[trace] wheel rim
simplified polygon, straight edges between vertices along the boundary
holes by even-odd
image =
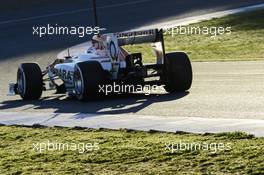
[[[17,81],[18,85],[18,90],[19,94],[24,95],[25,93],[25,88],[26,90],[25,83],[25,76],[24,72],[20,69],[19,68],[18,75],[18,83]]]
[[[77,95],[81,95],[83,90],[83,83],[81,74],[79,70],[78,69],[75,73],[74,80],[74,84],[75,92]]]

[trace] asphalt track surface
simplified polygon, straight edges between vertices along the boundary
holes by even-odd
[[[39,101],[33,101],[25,102],[21,101],[19,97],[10,97],[6,96],[8,82],[16,80],[16,70],[18,65],[22,62],[39,62],[43,67],[54,59],[60,51],[70,46],[87,41],[89,37],[80,39],[76,36],[52,36],[41,38],[32,35],[32,26],[38,26],[50,24],[55,24],[73,26],[89,26],[93,25],[91,6],[92,5],[84,1],[77,1],[74,4],[66,3],[62,5],[47,6],[30,8],[24,11],[22,10],[1,12],[0,17],[0,46],[1,50],[0,59],[0,112],[14,112],[43,113],[47,112],[66,113],[118,114],[129,114],[148,115],[166,117],[189,117],[251,119],[264,119],[264,62],[223,62],[201,63],[193,63],[194,80],[193,85],[189,92],[181,94],[167,94],[162,91],[156,94],[152,94],[147,96],[143,94],[131,95],[120,95],[108,97],[102,100],[83,103],[63,96],[54,95],[49,92],[44,93],[43,98]],[[207,1],[203,0],[198,1],[194,0],[179,1],[169,0],[160,1],[155,0],[124,1],[118,0],[106,1],[98,0],[98,9],[100,24],[110,32],[127,30],[157,21],[165,21],[169,19],[178,19],[185,17],[200,15],[221,10],[225,10],[263,3],[263,0],[224,0],[220,1],[216,0]]]

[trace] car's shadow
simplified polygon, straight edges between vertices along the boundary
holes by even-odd
[[[81,102],[75,99],[67,98],[62,99],[61,100],[62,96],[58,96],[51,98],[45,97],[37,101],[31,101],[15,100],[5,101],[1,102],[0,110],[14,109],[17,108],[23,108],[23,111],[32,110],[32,109],[37,111],[42,109],[51,109],[55,113],[81,113],[104,114],[118,114],[131,113],[135,113],[145,108],[154,103],[164,102],[169,101],[177,100],[187,95],[190,92],[182,92],[184,93],[160,94],[153,94],[149,95],[141,94],[123,94],[108,96],[98,100],[93,101]]]

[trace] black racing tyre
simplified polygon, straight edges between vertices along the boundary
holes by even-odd
[[[18,69],[17,74],[17,92],[19,93],[23,100],[36,100],[40,98],[42,94],[43,88],[43,78],[41,69],[37,63],[22,63]]]
[[[166,61],[165,62],[165,72],[164,70],[165,78],[164,76],[165,82],[165,87],[164,87],[167,92],[183,92],[188,90],[191,86],[193,77],[192,72],[192,68],[190,60],[186,53],[182,52],[170,52],[172,53],[167,53],[165,57]]]
[[[74,73],[74,77],[73,82],[74,80],[74,86],[75,94],[78,100],[82,100],[83,101],[87,100],[96,99],[101,96],[103,92],[100,92],[100,86],[102,87],[105,82],[105,77],[103,69],[101,65],[96,61],[90,61],[86,62],[83,62],[76,64]]]

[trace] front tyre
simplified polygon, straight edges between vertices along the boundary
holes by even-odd
[[[192,81],[192,67],[189,58],[186,53],[182,52],[172,52],[167,54],[166,53],[165,60],[166,58],[165,67],[165,90],[168,92],[183,92],[187,90],[191,87]]]
[[[74,86],[75,94],[78,100],[83,100],[81,101],[87,100],[94,99],[98,98],[101,94],[100,93],[100,86],[104,84],[105,80],[104,78],[105,78],[103,69],[100,64],[96,61],[90,61],[86,62],[81,62],[75,65],[74,77],[73,82],[74,80]]]
[[[36,63],[22,63],[18,69],[17,74],[17,92],[19,93],[23,100],[36,100],[40,98],[42,94],[43,86],[43,79],[42,72],[38,64]]]

